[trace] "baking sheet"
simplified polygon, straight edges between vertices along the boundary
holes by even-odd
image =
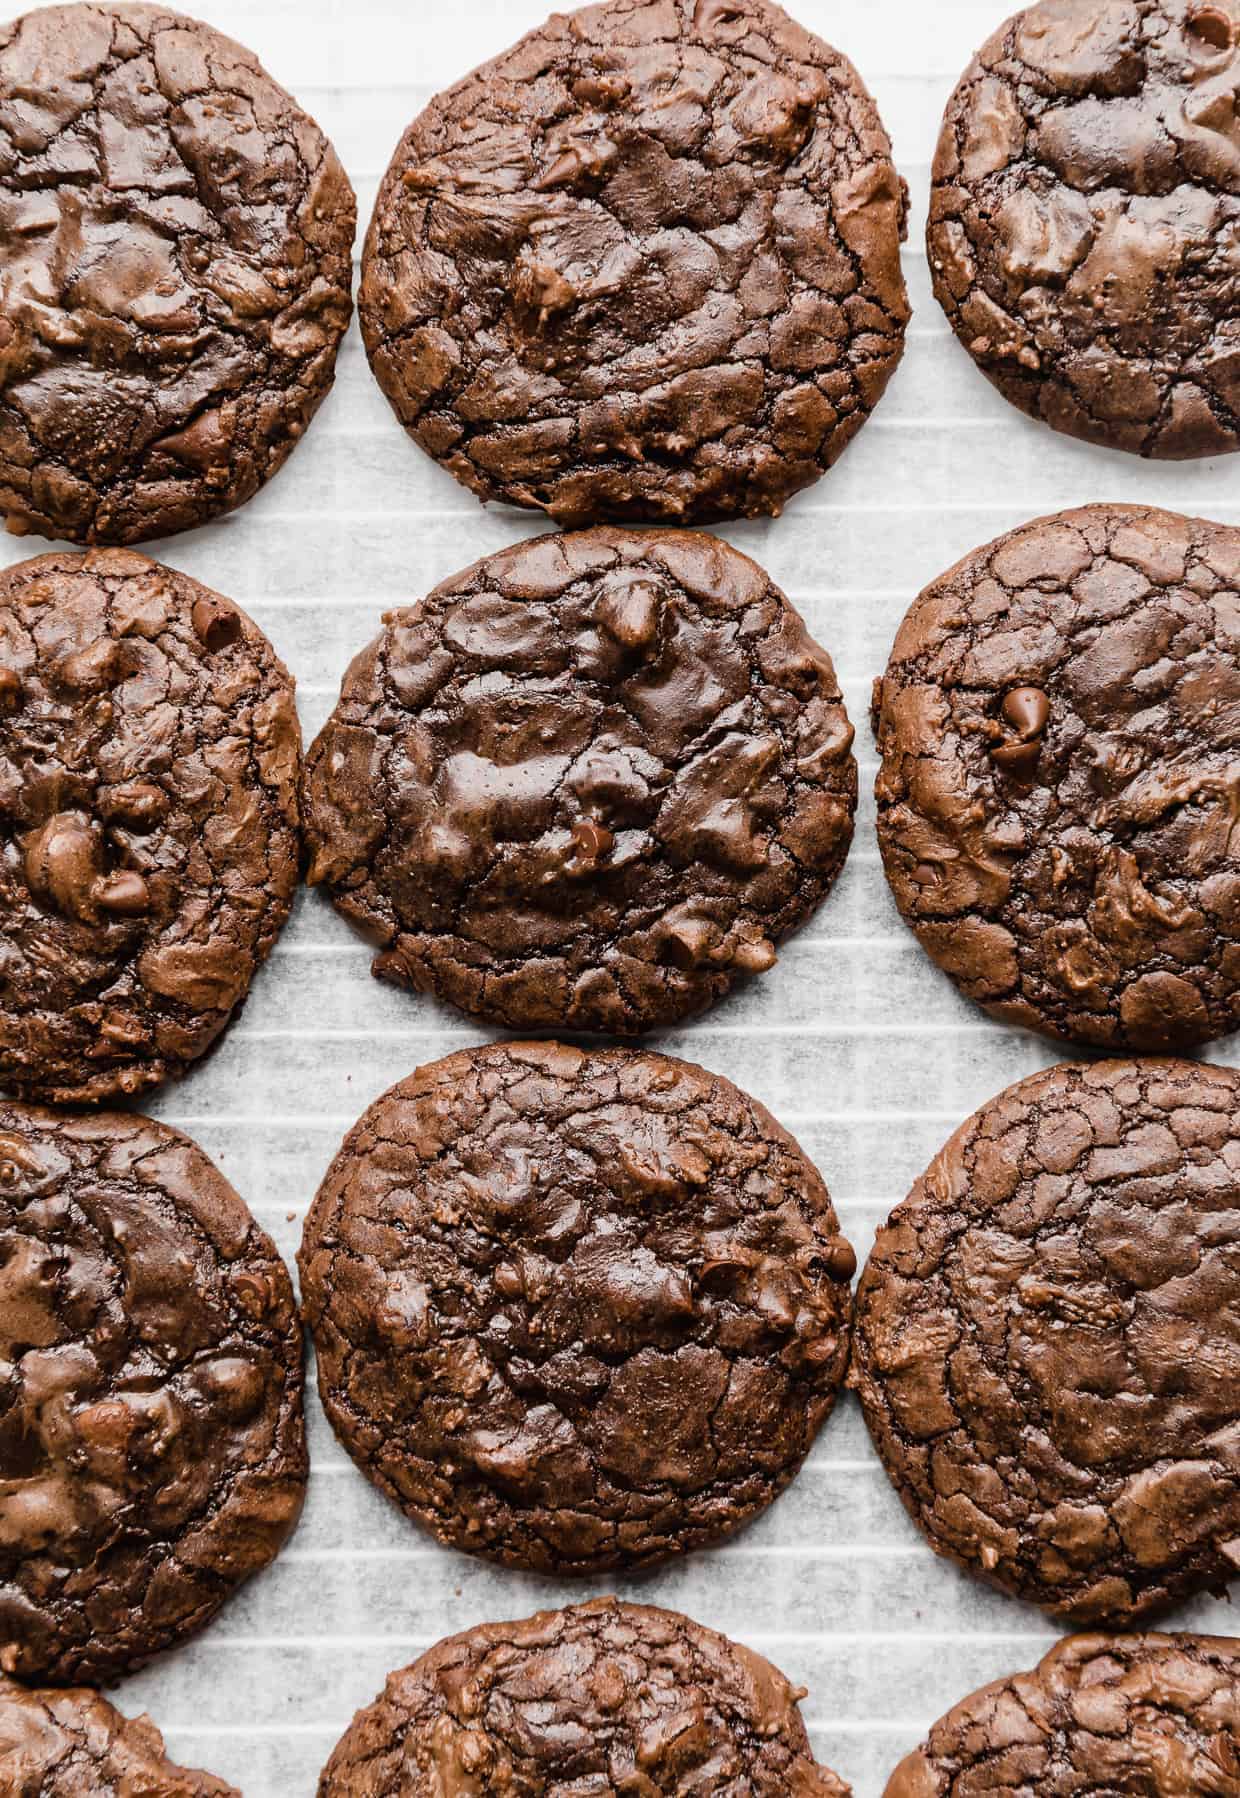
[[[920,587],[977,544],[1038,513],[1093,500],[1145,501],[1240,521],[1240,460],[1155,466],[1074,443],[1026,420],[991,390],[953,339],[932,297],[921,243],[931,158],[942,106],[969,57],[1008,10],[1001,0],[791,0],[798,19],[852,56],[877,99],[913,199],[906,267],[915,312],[904,361],[877,412],[835,470],[777,519],[721,532],[770,570],[835,659],[857,734],[863,796],[856,842],[836,892],[771,972],[694,1024],[651,1040],[733,1078],[768,1105],[823,1169],[847,1233],[863,1259],[878,1225],[959,1121],[1001,1087],[1057,1058],[1038,1038],[993,1024],[956,995],[903,928],[885,888],[874,838],[869,696],[903,612]],[[587,1585],[511,1574],[439,1547],[381,1498],[339,1449],[310,1392],[311,1479],[304,1519],[284,1553],[199,1636],[111,1694],[128,1713],[149,1707],[177,1758],[227,1777],[250,1798],[309,1798],[334,1740],[388,1674],[445,1633],[605,1590],[678,1608],[757,1647],[810,1691],[803,1707],[817,1754],[869,1798],[942,1710],[984,1681],[1031,1664],[1056,1633],[1032,1608],[1000,1596],[933,1556],[906,1518],[870,1446],[855,1401],[846,1395],[794,1486],[739,1541],[640,1577]],[[410,601],[471,560],[544,527],[534,515],[481,506],[407,441],[370,375],[355,324],[341,353],[337,386],[283,474],[236,515],[148,550],[241,602],[296,674],[307,743],[331,709],[346,662],[374,633],[385,608]],[[304,1212],[343,1133],[367,1104],[416,1065],[487,1034],[471,1021],[372,981],[368,953],[319,894],[305,894],[239,1020],[207,1062],[147,1108],[191,1133],[223,1169],[292,1262]],[[364,229],[379,177],[404,126],[433,93],[541,21],[550,0],[183,0],[186,8],[245,42],[330,134],[357,189]],[[1225,1603],[1200,1601],[1174,1612],[1171,1625],[1233,1632]],[[0,544],[5,563],[44,547],[29,539]],[[1240,1052],[1229,1040],[1210,1053],[1225,1062]]]

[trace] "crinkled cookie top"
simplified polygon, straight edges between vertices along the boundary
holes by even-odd
[[[1021,409],[1074,436],[1155,457],[1204,457],[1240,448],[1240,327],[1234,299],[1237,233],[1240,229],[1240,145],[1234,120],[1240,84],[1240,5],[1236,0],[1042,0],[1002,25],[973,60],[948,104],[936,155],[927,242],[935,291],[957,335],[988,377]]]
[[[337,348],[349,322],[356,202],[342,167],[321,131],[245,50],[207,25],[154,5],[76,5],[39,9],[0,29],[0,509],[13,529],[86,543],[127,544],[188,529],[247,500],[283,464],[331,384]]]
[[[463,1051],[420,1070],[377,1101],[345,1140],[307,1218],[300,1258],[306,1317],[315,1338],[320,1389],[329,1418],[355,1459],[392,1499],[451,1544],[516,1565],[576,1574],[659,1560],[727,1536],[774,1500],[794,1476],[833,1405],[846,1366],[854,1259],[818,1172],[767,1111],[727,1081],[686,1063],[647,1053],[508,1043]]]
[[[1234,1030],[1240,1013],[1240,531],[1148,508],[1099,505],[1036,521],[976,551],[925,590],[905,618],[874,702],[882,764],[876,788],[884,865],[900,910],[930,955],[965,991],[995,1015],[1064,1040],[1108,1048],[1181,1050]]]
[[[938,1550],[1072,1623],[1126,1625],[1198,1590],[1223,1588],[1240,1567],[1240,1071],[1152,1059],[1060,1065],[1016,1084],[985,1106],[955,1134],[881,1232],[858,1288],[852,1372],[875,1444],[910,1513]]]
[[[125,550],[39,557],[0,574],[0,823],[6,843],[0,859],[0,1081],[26,1095],[73,1103],[136,1093],[184,1070],[211,1045],[234,1013],[287,918],[298,877],[301,741],[291,679],[263,634],[237,606],[185,576]]]
[[[308,1473],[303,1429],[301,1336],[289,1276],[272,1243],[204,1153],[182,1134],[135,1114],[66,1114],[11,1103],[0,1107],[0,1668],[21,1677],[104,1684],[209,1622],[237,1585],[271,1561],[298,1518]]]
[[[441,1794],[487,1793],[499,1798],[537,1798],[541,1794],[599,1790],[639,1794],[726,1793],[731,1798],[849,1798],[850,1788],[811,1758],[796,1691],[776,1669],[755,1653],[673,1612],[601,1598],[580,1606],[537,1614],[520,1622],[484,1625],[440,1642],[412,1666],[391,1675],[381,1696],[355,1718],[321,1775],[318,1798],[440,1798]]]
[[[605,518],[683,523],[774,512],[833,463],[877,403],[901,354],[908,309],[899,257],[906,199],[876,107],[850,63],[765,0],[610,0],[551,20],[434,101],[404,135],[381,187],[366,244],[359,312],[374,373],[412,437],[479,496],[542,509],[566,526]]]
[[[628,1035],[702,1011],[742,976],[770,968],[777,944],[824,900],[851,844],[857,780],[849,725],[831,661],[764,571],[720,540],[699,533],[602,529],[523,542],[446,581],[417,606],[387,615],[385,630],[348,669],[337,708],[308,754],[305,807],[311,882],[326,882],[339,909],[383,946],[374,971],[511,1028],[601,1030]]]

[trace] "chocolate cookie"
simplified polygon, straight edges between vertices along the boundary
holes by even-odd
[[[1221,1589],[1240,1566],[1240,1072],[1186,1062],[1152,1060],[1059,1065],[1018,1083],[984,1106],[957,1131],[880,1233],[858,1289],[851,1384],[857,1388],[874,1443],[908,1510],[938,1551],[1071,1622],[1127,1624],[1199,1589]]]
[[[1095,506],[1036,521],[973,553],[924,591],[900,627],[885,678],[875,692],[875,727],[883,763],[876,787],[882,857],[899,909],[933,960],[993,1015],[1066,1041],[1147,1050],[1186,1048],[1234,1030],[1240,1022],[1240,842],[1235,831],[1240,755],[1240,531],[1147,508]]]
[[[957,335],[989,379],[1020,409],[1073,436],[1154,457],[1195,458],[1240,448],[1240,330],[1235,307],[1234,240],[1240,227],[1240,157],[1231,122],[1240,78],[1240,8],[1234,0],[1041,0],[1000,27],[970,64],[947,107],[934,165],[927,243],[934,289]]]
[[[309,1212],[299,1258],[305,1313],[316,1343],[320,1396],[335,1431],[366,1474],[405,1511],[449,1544],[514,1565],[572,1575],[655,1561],[724,1538],[772,1502],[794,1476],[832,1407],[847,1363],[852,1255],[818,1172],[764,1108],[720,1077],[656,1054],[526,1043],[468,1049],[417,1071],[373,1105],[343,1143]]]
[[[300,1512],[308,1467],[303,1435],[301,1338],[287,1269],[238,1196],[196,1145],[173,1129],[131,1113],[65,1115],[9,1103],[0,1112],[0,1665],[18,1677],[98,1683],[132,1669],[209,1621],[239,1583],[272,1561]]]
[[[907,197],[873,101],[850,63],[765,0],[610,0],[549,21],[433,102],[406,131],[382,184],[366,242],[359,310],[373,372],[411,436],[478,496],[544,510],[565,526],[606,518],[686,522],[774,513],[835,462],[879,399],[901,354],[909,312],[899,257]]]
[[[482,1625],[441,1641],[412,1665],[389,1676],[382,1695],[354,1719],[319,1778],[318,1798],[437,1798],[440,1793],[484,1792],[498,1798],[529,1798],[543,1793],[722,1794],[745,1798],[849,1798],[850,1788],[812,1758],[795,1688],[764,1658],[675,1612],[600,1597],[584,1605],[540,1613],[519,1622]]]
[[[776,945],[823,901],[847,855],[857,795],[852,736],[831,661],[763,570],[721,541],[701,534],[602,530],[523,542],[446,581],[417,606],[387,615],[385,631],[349,667],[338,706],[308,755],[305,808],[311,883],[328,883],[338,908],[383,947],[373,971],[513,1029],[567,1028],[632,1034],[697,1013],[728,991],[737,977],[771,967]]]
[[[1084,1798],[1089,1794],[1138,1793],[1154,1798],[1233,1798],[1240,1789],[1240,1644],[1233,1640],[1185,1634],[1173,1636],[1082,1636],[1059,1642],[1034,1671],[994,1682],[960,1703],[933,1727],[927,1742],[896,1769],[885,1789],[885,1798],[1017,1797]]]
[[[90,543],[126,544],[188,529],[249,499],[283,464],[332,383],[336,352],[351,315],[351,259],[357,208],[346,176],[322,133],[249,53],[207,25],[157,6],[78,4],[37,10],[0,29],[0,511],[11,529]]]
[[[184,1070],[211,1045],[238,1008],[288,915],[298,876],[300,736],[291,678],[258,628],[234,604],[180,574],[124,550],[46,555],[0,573],[0,1079],[13,1090],[62,1102],[93,1101],[140,1091]]]
[[[129,1720],[96,1691],[85,1689],[30,1689],[0,1678],[0,1788],[8,1798],[145,1798],[242,1798],[237,1790],[207,1773],[181,1768],[166,1758],[163,1739],[148,1716]]]

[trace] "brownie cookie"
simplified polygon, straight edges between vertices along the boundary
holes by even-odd
[[[383,947],[373,971],[513,1029],[567,1028],[632,1034],[703,1011],[741,976],[770,968],[777,944],[821,904],[848,854],[857,795],[851,731],[831,661],[763,570],[721,541],[701,534],[602,529],[523,542],[446,581],[419,605],[387,615],[385,631],[349,667],[337,709],[308,754],[305,808],[311,883],[326,882],[339,909]]]
[[[351,315],[351,259],[357,208],[346,176],[322,133],[249,53],[207,25],[157,6],[79,4],[35,11],[0,29],[0,507],[11,529],[90,543],[125,544],[188,529],[249,499],[286,459],[331,385],[337,348]]]
[[[1034,1671],[994,1682],[960,1703],[934,1726],[926,1743],[896,1769],[885,1789],[885,1798],[985,1798],[1086,1798],[1089,1794],[1138,1793],[1154,1798],[1233,1798],[1240,1789],[1240,1644],[1230,1639],[1185,1635],[1081,1636],[1059,1642]]]
[[[0,1081],[25,1094],[76,1103],[138,1092],[184,1070],[211,1045],[237,1009],[287,917],[298,878],[300,735],[291,678],[258,628],[234,604],[185,576],[125,550],[46,555],[0,573]]]
[[[299,1262],[324,1409],[351,1456],[387,1495],[446,1543],[514,1565],[572,1575],[655,1561],[724,1538],[768,1505],[793,1478],[832,1407],[847,1364],[852,1255],[817,1170],[763,1107],[722,1078],[654,1053],[507,1043],[465,1050],[419,1070],[372,1106],[342,1144],[307,1218]]]
[[[9,1103],[0,1106],[0,1668],[19,1677],[100,1683],[132,1669],[208,1622],[238,1585],[273,1559],[299,1515],[308,1468],[303,1432],[301,1337],[288,1273],[269,1239],[201,1149],[177,1131],[134,1114],[63,1114]]]
[[[1235,308],[1234,241],[1240,226],[1240,158],[1232,123],[1240,76],[1240,9],[1235,0],[1041,0],[1000,27],[970,64],[948,105],[936,154],[927,239],[934,289],[957,335],[989,379],[1020,409],[1073,436],[1154,457],[1195,458],[1240,448],[1240,327]]]
[[[1240,766],[1240,530],[1146,508],[1095,506],[1036,521],[970,555],[924,591],[906,616],[875,698],[875,727],[882,760],[877,786],[879,836],[886,871],[901,912],[935,962],[992,1015],[1066,1041],[1148,1050],[1185,1048],[1225,1034],[1240,1025],[1240,845],[1236,832]]]
[[[382,185],[365,245],[359,311],[375,376],[413,439],[481,497],[544,510],[565,526],[608,518],[682,523],[777,513],[791,496],[822,476],[866,420],[900,358],[909,311],[899,259],[907,201],[876,106],[850,63],[766,0],[610,0],[549,21],[433,102],[406,131]]]
[[[873,1441],[908,1510],[937,1550],[1068,1621],[1127,1624],[1199,1589],[1221,1589],[1240,1565],[1240,1072],[1185,1061],[1061,1064],[1006,1089],[959,1129],[880,1232],[857,1294],[852,1370]]]
[[[798,1706],[803,1695],[764,1658],[675,1612],[602,1598],[502,1625],[485,1624],[439,1642],[414,1664],[390,1675],[380,1697],[357,1716],[331,1756],[318,1784],[318,1798],[438,1798],[438,1794],[484,1792],[500,1798],[530,1798],[545,1793],[726,1794],[731,1798],[847,1798],[851,1789],[814,1761]]]
[[[0,1788],[8,1798],[164,1798],[242,1798],[236,1789],[207,1773],[181,1768],[166,1758],[162,1736],[148,1717],[126,1718],[96,1691],[85,1689],[30,1689],[0,1678]]]

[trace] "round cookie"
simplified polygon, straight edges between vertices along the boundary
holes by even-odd
[[[157,6],[76,4],[38,10],[0,28],[0,488],[0,511],[11,530],[88,543],[126,544],[186,530],[245,502],[281,467],[331,385],[337,348],[349,322],[356,205],[345,172],[319,129],[246,51],[207,25]]]
[[[300,733],[291,678],[258,628],[237,606],[185,576],[126,550],[46,555],[0,573],[0,1078],[23,1094],[76,1104],[137,1093],[183,1071],[208,1049],[238,1009],[288,915],[299,870]]]
[[[907,1508],[937,1551],[1072,1623],[1127,1625],[1199,1589],[1221,1590],[1240,1567],[1240,1072],[1188,1062],[1151,1060],[1060,1065],[1023,1080],[987,1104],[958,1130],[881,1230],[858,1288],[850,1385],[858,1390],[873,1442]]]
[[[1140,1793],[1152,1798],[1227,1798],[1240,1790],[1240,1646],[1232,1639],[1182,1635],[1080,1636],[1057,1643],[1034,1671],[994,1682],[961,1702],[934,1726],[926,1743],[895,1770],[885,1789],[885,1798],[946,1798],[967,1792],[972,1797],[1086,1798],[1099,1793]]]
[[[768,1505],[794,1477],[834,1402],[847,1362],[853,1256],[816,1169],[763,1107],[723,1079],[686,1063],[645,1052],[506,1043],[465,1050],[419,1070],[372,1106],[342,1144],[308,1215],[299,1259],[304,1311],[316,1345],[320,1396],[333,1427],[362,1470],[397,1504],[448,1544],[516,1566],[573,1575],[656,1561],[725,1538]]]
[[[317,1798],[432,1798],[449,1791],[534,1794],[547,1792],[724,1793],[753,1798],[849,1798],[850,1788],[812,1758],[796,1689],[764,1658],[675,1612],[602,1598],[512,1623],[485,1624],[439,1642],[411,1666],[390,1675],[378,1700],[357,1715],[322,1772]]]
[[[305,810],[311,883],[327,883],[340,910],[383,947],[373,971],[512,1029],[564,1029],[632,1034],[698,1013],[729,990],[737,977],[771,967],[776,945],[823,902],[851,844],[857,778],[850,727],[831,662],[763,570],[721,541],[702,534],[604,529],[522,542],[447,580],[419,605],[387,615],[385,630],[348,669],[337,708],[308,755]]]
[[[31,1689],[0,1678],[0,1787],[9,1798],[140,1798],[144,1794],[166,1798],[242,1798],[236,1789],[210,1774],[174,1765],[165,1755],[163,1739],[149,1717],[126,1718],[97,1692],[89,1689]]]
[[[1240,1025],[1240,844],[1234,824],[1240,765],[1240,530],[1148,508],[1097,505],[1033,522],[973,553],[927,588],[906,615],[875,699],[875,727],[882,763],[876,789],[882,858],[899,909],[935,962],[993,1015],[1062,1040],[1106,1048],[1183,1049],[1228,1033]]]
[[[273,1244],[223,1177],[193,1142],[166,1126],[130,1113],[66,1114],[5,1103],[0,1113],[0,1668],[23,1679],[102,1683],[133,1669],[207,1623],[238,1585],[273,1559],[299,1515],[308,1471],[302,1416],[302,1344],[290,1280]]]
[[[607,518],[685,523],[773,513],[825,472],[864,423],[900,358],[909,311],[900,262],[907,196],[874,103],[850,62],[764,0],[614,0],[555,17],[432,102],[404,134],[382,183],[366,242],[358,307],[375,376],[413,439],[481,498],[541,509],[567,527]]]
[[[973,60],[948,104],[934,164],[927,240],[934,290],[958,336],[983,372],[1018,408],[1075,437],[1155,458],[1198,458],[1240,448],[1239,328],[1234,298],[1233,240],[1240,225],[1240,157],[1228,126],[1240,80],[1240,4],[1235,0],[1041,0],[1000,27]]]

